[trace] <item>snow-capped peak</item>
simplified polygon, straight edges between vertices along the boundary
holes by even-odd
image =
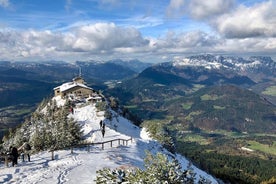
[[[216,56],[208,54],[206,55],[201,55],[182,58],[176,57],[172,62],[174,66],[200,66],[204,67],[208,69],[216,69],[223,68],[235,71],[257,70],[260,70],[260,68],[267,70],[275,71],[276,63],[269,57],[262,57],[258,56],[250,57],[246,59],[239,57]]]

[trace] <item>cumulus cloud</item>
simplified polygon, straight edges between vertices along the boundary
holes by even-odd
[[[62,60],[68,61],[96,59],[129,58],[133,58],[145,60],[147,58],[169,58],[178,55],[207,53],[225,53],[230,54],[241,53],[256,53],[253,55],[264,53],[275,54],[276,44],[276,38],[274,37],[263,39],[263,37],[238,39],[234,38],[225,38],[221,37],[201,31],[177,32],[170,31],[165,35],[157,38],[151,37],[143,37],[141,33],[136,29],[131,27],[120,27],[113,23],[94,23],[96,24],[82,25],[77,27],[67,32],[40,31],[34,30],[19,31],[8,29],[4,30],[0,30],[0,60]]]
[[[164,46],[174,48],[193,48],[195,49],[199,47],[210,47],[217,43],[215,37],[213,37],[203,32],[199,31],[195,31],[193,32],[187,32],[179,34],[175,34],[174,32],[169,32],[165,38],[164,40],[160,39],[161,46],[164,47]]]
[[[217,46],[217,50],[221,52],[221,53],[225,53],[241,55],[247,54],[248,55],[274,55],[274,52],[276,48],[276,38],[269,38],[265,39],[261,38],[248,38],[244,39],[226,39],[224,43],[223,41],[223,44]]]
[[[166,13],[168,17],[175,17],[182,16],[184,13],[184,9],[185,5],[184,7],[185,3],[184,0],[170,0],[170,2],[167,8]]]
[[[223,35],[228,38],[239,38],[264,37],[276,37],[276,10],[275,12],[276,6],[276,1],[271,0],[258,4],[257,4],[252,7],[239,6],[235,11],[226,14],[218,18],[215,23],[215,26],[219,33]]]
[[[16,59],[33,57],[42,58],[48,55],[55,54],[53,53],[52,53],[56,48],[62,37],[61,35],[55,34],[49,31],[43,31],[41,32],[32,30],[20,32],[11,30],[5,30],[0,32],[0,48],[1,46],[0,53],[1,53],[3,58]]]
[[[7,6],[8,8],[10,4],[9,0],[0,0],[0,6],[6,8]]]
[[[53,55],[60,53],[70,53],[72,54],[84,52],[94,54],[107,53],[111,53],[119,50],[123,51],[124,49],[131,48],[147,47],[149,40],[143,38],[139,31],[133,28],[129,28],[119,27],[112,23],[97,23],[92,25],[83,26],[76,28],[70,32],[64,33],[60,33],[49,31],[40,31],[30,30],[21,32],[9,30],[0,31],[0,44],[2,56],[10,54],[8,53],[13,53],[12,58],[29,57],[45,57],[52,54]]]
[[[263,37],[276,37],[276,10],[276,1],[272,0],[265,1],[248,7],[243,5],[236,6],[235,0],[214,0],[210,1],[194,0],[171,0],[167,8],[167,15],[174,15],[176,14],[180,16],[187,15],[197,20],[204,20],[214,28],[220,34],[228,38],[240,38]]]
[[[223,14],[226,12],[227,12],[232,9],[235,3],[234,4],[234,0],[208,0],[190,0],[189,2],[188,11],[191,16],[196,19],[207,19],[213,16]]]
[[[207,19],[214,16],[222,14],[229,11],[234,7],[235,1],[236,0],[214,0],[210,1],[206,0],[171,0],[167,8],[166,12],[167,16],[172,17],[180,17],[184,15],[186,15],[190,16],[195,19]]]
[[[134,28],[128,28],[118,27],[113,23],[97,23],[95,24],[81,27],[75,30],[76,39],[74,45],[73,43],[73,48],[83,50],[85,51],[90,50],[104,50],[108,51],[115,48],[128,47],[137,47],[144,46],[148,44],[148,40],[144,39],[139,31]]]
[[[150,52],[153,53],[159,54],[163,56],[168,55],[177,54],[198,53],[207,52],[213,49],[218,43],[219,45],[220,40],[214,36],[209,35],[206,33],[199,31],[195,32],[189,32],[181,33],[177,34],[173,32],[168,32],[168,33],[165,37],[156,39],[152,39],[149,45]]]

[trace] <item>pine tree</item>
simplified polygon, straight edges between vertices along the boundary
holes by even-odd
[[[81,132],[81,127],[72,119],[68,119],[68,113],[67,108],[62,108],[58,113],[57,117],[54,122],[53,120],[52,126],[52,130],[53,140],[54,144],[52,145],[52,149],[59,149],[68,147],[76,144],[80,141],[83,134],[82,130]]]
[[[83,131],[81,131],[81,128],[79,124],[72,119],[69,119],[68,122],[68,137],[70,145],[71,146],[76,144],[80,142],[78,141],[81,141],[83,133]]]
[[[195,183],[195,174],[190,164],[187,170],[182,170],[180,163],[175,159],[172,158],[171,161],[166,155],[159,153],[153,155],[147,152],[144,161],[144,165],[147,170],[142,170],[138,168],[122,169],[121,168],[117,169],[113,169],[105,168],[101,170],[97,171],[96,183],[100,183],[104,184],[109,183],[134,183],[153,184],[151,183],[158,184],[191,184]],[[200,183],[202,184],[206,183],[207,184],[211,182],[201,176]]]
[[[68,119],[69,112],[69,108],[72,104],[67,100],[65,105],[61,107],[57,107],[57,103],[55,100],[51,100],[47,103],[44,101],[42,102],[39,109],[32,114],[31,118],[24,122],[21,127],[17,128],[16,130],[10,129],[9,133],[3,139],[5,147],[9,147],[10,145],[14,144],[18,146],[22,145],[23,139],[27,139],[32,145],[34,151],[40,151],[50,149],[60,149],[74,145],[78,144],[82,137],[83,133],[79,124],[72,119]]]
[[[122,183],[122,182],[119,178],[116,173],[117,173],[117,169],[113,170],[112,170],[109,168],[103,168],[102,170],[96,171],[97,174],[96,183],[99,184],[116,183]]]
[[[44,142],[43,135],[41,131],[37,126],[35,130],[35,131],[32,136],[31,143],[36,151],[40,151],[44,150]]]

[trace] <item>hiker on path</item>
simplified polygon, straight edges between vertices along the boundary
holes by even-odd
[[[13,167],[18,164],[18,158],[19,154],[18,156],[18,151],[16,147],[12,146],[10,147],[10,151],[12,158],[12,165]]]
[[[30,153],[31,147],[29,143],[25,142],[24,142],[22,146],[17,150],[22,151],[22,159],[23,163],[25,160],[24,159],[26,154],[27,156],[27,158],[30,163]]]
[[[101,130],[103,138],[105,134],[105,123],[103,121],[102,123]]]
[[[102,129],[105,130],[105,123],[103,121],[102,125]]]
[[[105,129],[102,128],[101,133],[102,131],[102,137],[104,137],[105,133]]]
[[[100,124],[100,129],[102,129],[103,123],[102,119],[99,124]]]

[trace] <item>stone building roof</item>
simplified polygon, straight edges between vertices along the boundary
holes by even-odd
[[[92,90],[93,89],[89,87],[84,84],[75,82],[68,82],[66,83],[65,83],[59,86],[54,88],[54,90],[59,89],[60,89],[60,92],[62,92],[66,91],[75,87],[80,87]]]

